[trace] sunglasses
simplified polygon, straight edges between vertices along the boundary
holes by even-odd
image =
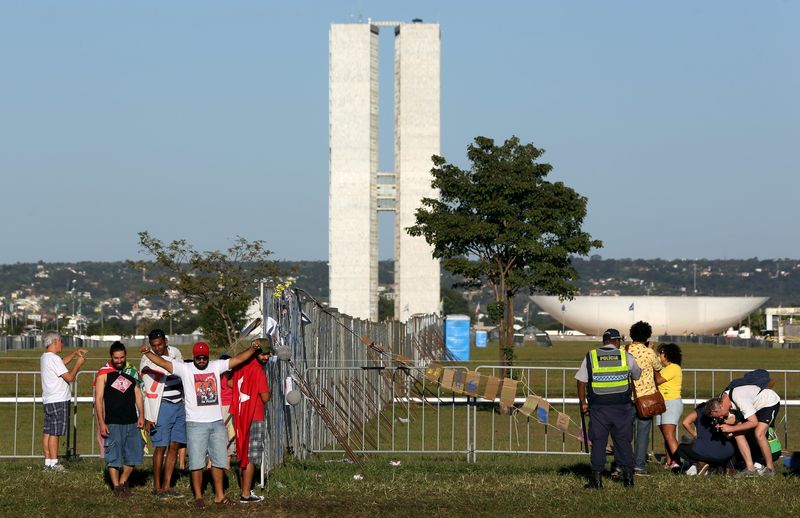
[[[200,361],[208,361],[209,359],[209,357],[207,356],[197,356],[196,355],[195,360]]]

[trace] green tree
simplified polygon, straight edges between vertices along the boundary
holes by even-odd
[[[444,268],[464,278],[466,283],[473,286],[489,285],[496,300],[488,307],[499,325],[501,365],[510,364],[513,359],[514,296],[522,289],[570,298],[578,292],[573,282],[578,276],[570,261],[573,255],[586,255],[593,249],[603,245],[581,229],[586,213],[587,199],[562,183],[545,180],[553,166],[538,161],[544,151],[529,144],[520,144],[518,137],[509,138],[502,146],[496,146],[492,139],[478,136],[468,147],[467,156],[472,165],[467,171],[448,163],[444,157],[433,155],[432,186],[440,191],[440,199],[425,198],[416,213],[416,224],[406,229],[411,236],[423,236],[434,248],[433,255],[443,261]]]
[[[445,315],[456,314],[463,314],[472,317],[470,313],[468,302],[459,291],[453,288],[443,287],[441,289],[441,297],[443,301],[443,305],[442,310]]]
[[[390,320],[394,319],[394,301],[385,297],[380,296],[378,300],[379,316],[379,321]]]
[[[162,293],[166,290],[176,290],[182,299],[187,299],[199,309],[199,319],[206,339],[215,346],[231,347],[238,337],[238,332],[245,324],[245,314],[250,301],[256,296],[261,279],[276,278],[280,273],[274,263],[266,258],[272,253],[266,249],[264,241],[250,241],[238,236],[227,250],[198,252],[184,240],[176,240],[166,244],[144,231],[139,233],[139,242],[142,250],[152,256],[160,271],[157,280]],[[136,267],[142,267],[143,263],[132,263]]]

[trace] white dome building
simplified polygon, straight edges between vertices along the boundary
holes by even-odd
[[[679,335],[690,334],[707,335],[725,331],[729,326],[734,325],[767,301],[769,297],[757,297],[651,296],[580,296],[561,302],[557,296],[532,296],[531,300],[565,326],[590,335],[600,336],[606,328],[616,328],[625,336],[633,323],[640,320],[648,322],[653,327],[653,336],[668,334]]]

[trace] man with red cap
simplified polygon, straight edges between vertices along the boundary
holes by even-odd
[[[220,394],[221,384],[220,375],[227,370],[235,368],[251,358],[257,348],[257,344],[248,348],[230,359],[218,360],[209,360],[210,351],[207,343],[199,342],[193,346],[193,363],[188,363],[164,358],[152,352],[150,345],[142,345],[141,352],[151,361],[171,374],[179,375],[184,388],[184,400],[186,415],[187,446],[192,486],[197,509],[205,507],[202,491],[202,474],[207,453],[211,461],[211,472],[216,504],[228,504],[235,503],[225,496],[223,485],[223,472],[228,467],[227,444],[227,433],[222,418]]]
[[[241,492],[240,503],[250,503],[262,501],[264,497],[251,494],[256,465],[261,465],[264,450],[265,428],[265,411],[264,404],[270,399],[270,395],[265,370],[271,351],[271,341],[268,337],[254,340],[253,345],[258,347],[255,357],[250,359],[234,371],[233,378],[228,381],[233,390],[233,399],[230,411],[233,416],[236,433],[236,451],[240,466]]]

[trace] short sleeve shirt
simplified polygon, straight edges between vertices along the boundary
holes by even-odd
[[[221,399],[221,385],[220,374],[229,369],[229,360],[210,360],[205,370],[200,370],[192,363],[187,363],[172,359],[173,374],[180,376],[184,390],[184,399],[187,421],[196,422],[211,422],[222,420]]]
[[[780,397],[777,393],[770,389],[765,389],[761,390],[758,386],[752,385],[744,385],[733,389],[733,397],[731,397],[732,407],[742,413],[745,420],[760,410],[780,403]]]
[[[49,404],[59,402],[68,401],[71,397],[71,391],[70,384],[65,381],[61,376],[66,373],[69,372],[61,357],[52,352],[45,352],[40,359],[41,384],[42,388],[42,399],[44,404]]]
[[[681,399],[682,374],[682,370],[680,366],[674,363],[671,363],[660,371],[661,376],[667,381],[658,386],[658,388],[665,400]]]
[[[662,368],[660,361],[653,350],[642,343],[634,342],[628,347],[628,351],[634,356],[638,364],[642,368],[642,373],[639,379],[634,381],[637,396],[642,396],[654,394],[657,390],[654,378],[654,371],[660,371]]]

